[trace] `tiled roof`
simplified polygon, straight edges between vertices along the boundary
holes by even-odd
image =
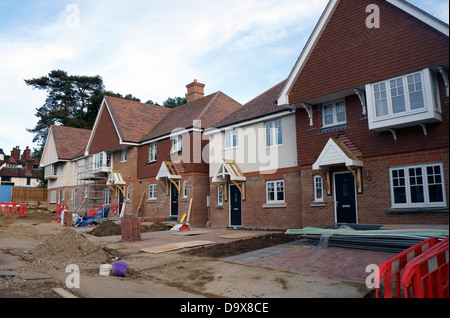
[[[53,125],[51,127],[57,153],[59,159],[66,160],[70,160],[83,155],[91,133],[91,130],[61,126],[57,126]]]
[[[253,119],[278,112],[287,110],[289,108],[277,106],[277,99],[286,81],[285,80],[271,88],[265,92],[256,97],[247,103],[241,108],[231,114],[223,119],[215,123],[214,127],[218,128],[229,125],[248,120]]]
[[[31,177],[36,178],[40,170],[38,169],[34,169],[32,170],[32,174],[31,176],[26,174],[26,169],[24,168],[19,168],[5,167],[1,169],[0,170],[0,177],[16,177],[20,178]]]
[[[137,102],[120,98],[105,96],[106,103],[108,105],[122,141],[127,142],[138,142],[156,125],[170,112],[170,109],[165,107]]]
[[[190,103],[173,108],[166,117],[143,137],[140,141],[145,141],[169,134],[174,130],[178,128],[192,128],[194,120],[201,120],[201,128],[206,128],[211,127],[215,122],[242,107],[243,106],[225,94],[220,91],[196,100]]]

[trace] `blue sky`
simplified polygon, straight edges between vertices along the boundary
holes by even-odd
[[[209,94],[220,90],[243,104],[286,78],[294,65],[328,1],[322,0],[202,0],[195,1],[175,0],[130,0],[126,1],[86,0],[52,1],[48,0],[0,0],[0,123],[0,146],[7,155],[16,144],[23,149],[27,146],[36,147],[32,142],[33,135],[25,130],[36,125],[35,109],[44,104],[46,94],[27,86],[23,80],[43,76],[53,69],[62,69],[71,74],[102,76],[106,89],[123,94],[133,94],[144,102],[150,99],[161,104],[167,97],[184,96],[186,90],[185,86],[194,79],[206,84],[205,93]],[[409,0],[413,4],[448,23],[449,5],[448,0]]]

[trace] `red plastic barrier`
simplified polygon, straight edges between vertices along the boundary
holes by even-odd
[[[21,216],[25,216],[26,214],[26,205],[24,204],[15,203],[1,202],[0,205],[0,210],[5,211],[11,213],[17,214]]]
[[[60,217],[62,212],[65,210],[69,210],[69,207],[68,206],[60,205],[62,204],[57,204],[57,208],[56,212],[58,217]]]
[[[446,239],[435,245],[424,253],[411,261],[406,265],[402,273],[401,282],[405,294],[405,298],[449,298],[449,236]]]
[[[415,245],[398,254],[387,260],[380,265],[375,278],[378,288],[376,288],[376,298],[380,298],[379,289],[379,284],[384,280],[384,298],[392,298],[392,282],[395,277],[395,297],[400,298],[401,290],[400,285],[401,273],[403,269],[409,261],[420,255],[433,246],[438,243],[440,243],[438,239],[433,237],[427,239],[422,242]]]

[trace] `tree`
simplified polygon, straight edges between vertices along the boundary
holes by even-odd
[[[68,75],[65,71],[59,70],[53,70],[46,76],[25,80],[26,84],[36,89],[44,90],[48,92],[45,104],[37,109],[36,116],[40,119],[35,127],[26,131],[36,134],[32,142],[38,142],[42,148],[47,136],[49,127],[54,124],[77,128],[91,129],[95,122],[102,100],[105,95],[127,99],[140,102],[141,100],[129,94],[122,96],[121,94],[110,91],[105,91],[102,78],[99,76],[90,76]]]
[[[53,70],[46,76],[25,80],[26,84],[36,89],[44,90],[48,92],[45,104],[37,109],[36,116],[40,119],[33,129],[26,130],[35,134],[33,142],[38,142],[42,145],[45,141],[50,126],[56,124],[79,128],[91,128],[95,120],[98,110],[98,106],[94,99],[104,92],[103,79],[99,76],[91,76],[68,75],[65,71],[59,70]]]
[[[185,104],[187,103],[187,97],[176,97],[172,98],[170,97],[165,101],[164,101],[162,106],[170,108],[174,108]]]

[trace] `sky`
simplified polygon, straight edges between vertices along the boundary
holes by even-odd
[[[37,148],[37,144],[32,142],[34,136],[25,129],[35,127],[38,119],[35,115],[37,109],[45,103],[46,92],[33,89],[25,84],[24,80],[44,76],[53,70],[61,69],[72,75],[102,76],[106,89],[123,95],[131,94],[144,102],[151,100],[160,104],[169,97],[185,96],[186,86],[195,79],[205,84],[205,95],[221,91],[243,104],[287,78],[327,4],[328,0],[201,0],[194,1],[176,0],[67,0],[0,0],[0,146],[8,156],[14,146]],[[447,23],[449,14],[449,0],[408,0],[413,4]]]

